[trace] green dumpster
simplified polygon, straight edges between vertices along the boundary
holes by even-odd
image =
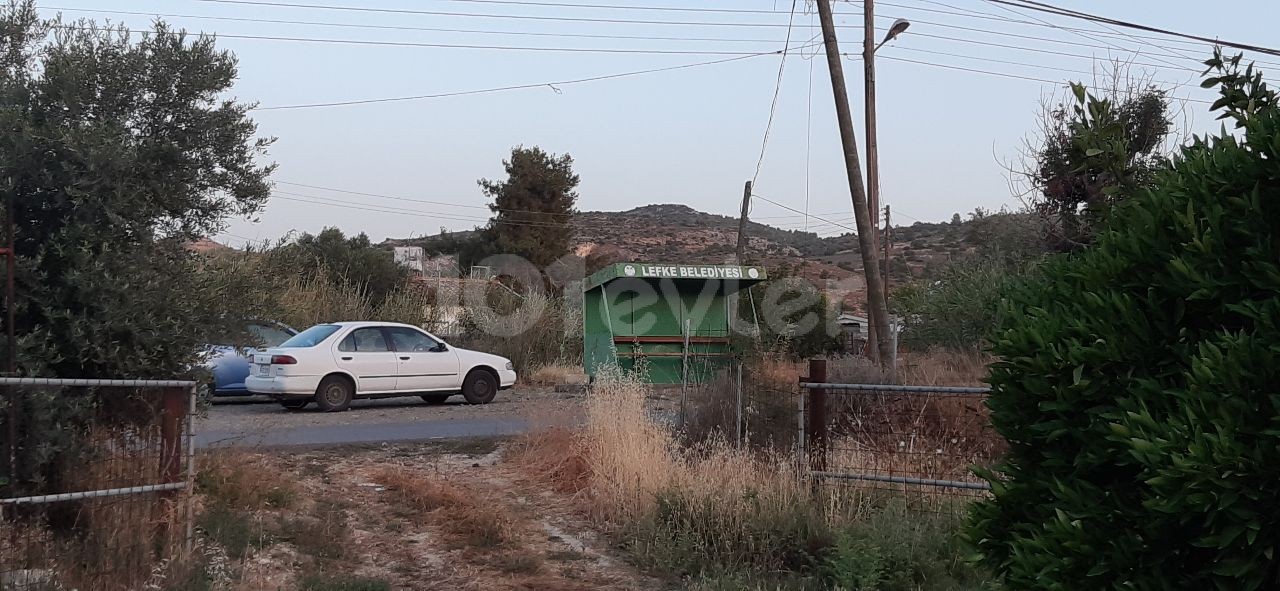
[[[629,371],[640,370],[651,384],[702,383],[730,360],[730,322],[735,293],[766,279],[765,269],[758,267],[672,264],[668,263],[620,263],[606,267],[588,277],[584,284],[584,369],[594,379],[601,371],[613,366]]]

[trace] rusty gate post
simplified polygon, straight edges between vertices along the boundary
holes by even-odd
[[[827,463],[828,427],[826,390],[821,388],[809,388],[808,393],[809,401],[808,430],[807,428],[810,466],[810,471],[821,472],[826,471]],[[827,383],[826,359],[811,359],[809,363],[809,372],[808,381],[812,383]]]
[[[164,483],[180,482],[184,457],[182,439],[182,427],[187,411],[188,392],[183,388],[168,387],[162,390],[160,425],[160,432],[162,445],[160,467],[161,478]]]

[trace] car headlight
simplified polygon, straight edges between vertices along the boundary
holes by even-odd
[[[514,366],[512,362],[508,361],[506,364],[506,370],[510,371],[514,371]]]

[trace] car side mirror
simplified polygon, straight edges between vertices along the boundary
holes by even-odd
[[[447,346],[444,342],[440,342],[431,350],[434,352],[444,352],[448,350]]]

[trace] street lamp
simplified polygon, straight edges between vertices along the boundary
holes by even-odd
[[[882,41],[874,47],[873,51],[878,51],[879,48],[886,43],[894,39],[909,28],[910,22],[905,19],[897,19],[890,27]]]

